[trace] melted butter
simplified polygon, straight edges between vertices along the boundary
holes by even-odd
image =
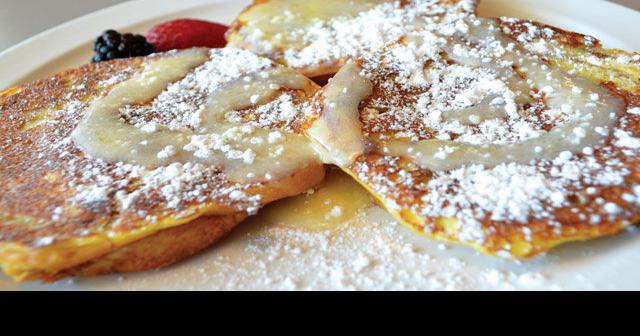
[[[246,24],[246,36],[235,38],[241,39],[254,37],[271,45],[291,44],[299,46],[302,41],[302,34],[296,33],[300,30],[306,30],[319,21],[324,21],[340,17],[355,17],[358,13],[366,11],[381,3],[390,2],[392,0],[354,0],[350,1],[338,0],[310,1],[288,0],[271,0],[258,3],[252,9],[241,14],[238,20]],[[236,41],[232,39],[229,43],[242,42],[241,40]]]
[[[366,148],[366,142],[362,133],[362,126],[360,121],[358,108],[361,101],[372,94],[372,83],[361,75],[361,69],[356,63],[350,63],[343,67],[323,90],[324,108],[320,116],[307,131],[308,135],[320,144],[327,152],[322,156],[332,158],[331,162],[342,166],[346,166],[353,162],[356,158],[364,153]]]
[[[330,169],[323,183],[313,191],[291,198],[283,200],[269,206],[262,211],[258,220],[262,225],[267,224],[309,230],[328,230],[333,229],[353,219],[363,210],[374,205],[367,191],[345,173],[336,169]]]
[[[308,141],[301,135],[289,134],[253,127],[249,125],[229,123],[223,119],[226,112],[247,108],[273,97],[282,87],[305,90],[309,95],[313,88],[309,79],[292,70],[280,67],[273,68],[260,75],[241,79],[225,84],[210,95],[206,104],[200,115],[201,121],[197,132],[161,128],[150,133],[127,123],[121,119],[119,109],[127,105],[134,105],[147,103],[157,96],[170,84],[184,77],[195,68],[208,60],[207,53],[201,50],[189,50],[156,61],[148,65],[144,72],[117,86],[105,97],[92,104],[88,114],[73,133],[73,139],[84,152],[91,156],[114,162],[121,161],[151,167],[166,165],[177,162],[189,162],[220,166],[232,180],[241,181],[268,180],[286,176],[301,168],[317,161]]]

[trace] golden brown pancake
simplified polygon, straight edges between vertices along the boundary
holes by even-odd
[[[334,162],[359,181],[399,220],[418,232],[434,238],[470,246],[486,254],[507,258],[527,259],[546,252],[563,243],[612,235],[635,223],[640,217],[640,175],[638,171],[640,144],[640,55],[617,50],[604,50],[596,39],[531,22],[512,19],[495,20],[469,18],[410,31],[378,53],[369,53],[342,68],[325,88],[313,99],[307,133],[327,159]]]
[[[335,74],[346,61],[358,57],[363,52],[377,50],[387,42],[399,37],[401,32],[413,26],[420,26],[431,19],[444,20],[474,13],[477,6],[477,0],[416,0],[406,1],[384,0],[361,0],[357,1],[337,0],[261,0],[255,2],[241,13],[227,34],[228,45],[246,49],[271,58],[280,63],[296,69],[310,77],[315,77]]]
[[[171,265],[211,245],[244,219],[269,202],[303,192],[323,180],[324,166],[308,151],[308,144],[295,121],[301,103],[319,88],[302,75],[244,51],[229,48],[217,50],[196,49],[88,65],[43,80],[0,91],[0,264],[4,272],[18,280],[40,279],[48,282],[69,275],[96,275],[117,272],[136,272]]]

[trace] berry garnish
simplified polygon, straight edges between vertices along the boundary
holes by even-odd
[[[178,49],[185,49],[195,47],[222,48],[227,44],[224,35],[228,28],[227,26],[211,22],[191,19],[180,19],[161,24],[152,28],[147,34],[147,40],[154,45],[156,51],[160,52]]]
[[[93,63],[115,59],[139,56],[146,56],[154,52],[154,46],[148,42],[144,36],[127,33],[125,34],[121,34],[114,30],[108,30],[96,39],[94,46],[95,54],[92,59]]]

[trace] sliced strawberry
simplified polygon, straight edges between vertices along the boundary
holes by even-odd
[[[223,48],[226,44],[224,35],[228,28],[227,26],[207,21],[190,19],[180,19],[171,21],[153,27],[146,35],[147,41],[153,45],[156,52],[161,52],[176,49],[185,49],[193,47]]]

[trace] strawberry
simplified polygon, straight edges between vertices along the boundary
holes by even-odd
[[[226,44],[224,35],[228,28],[227,26],[207,21],[190,19],[180,19],[171,21],[153,27],[146,35],[147,41],[153,45],[156,52],[161,52],[176,49],[185,49],[193,47],[223,48]]]

